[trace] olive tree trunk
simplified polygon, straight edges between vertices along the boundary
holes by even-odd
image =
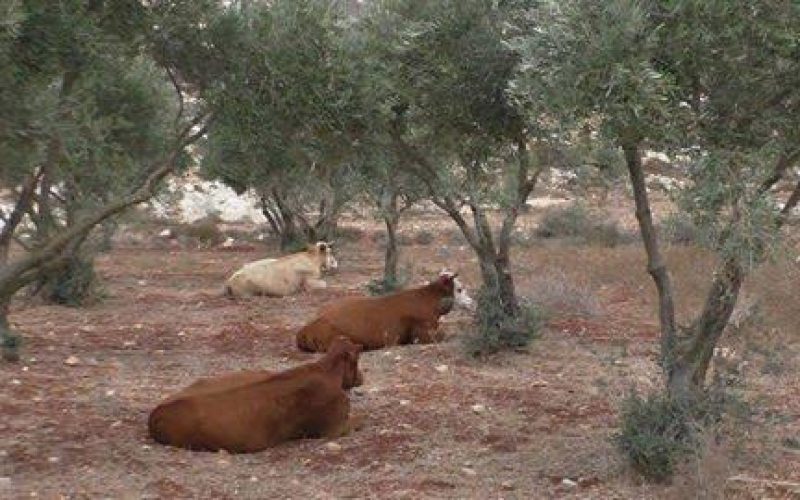
[[[655,284],[659,299],[659,315],[661,334],[661,363],[666,376],[667,389],[672,398],[683,399],[699,396],[704,388],[706,376],[713,352],[734,310],[741,287],[747,275],[745,268],[735,257],[726,257],[716,269],[701,312],[689,326],[679,331],[676,324],[672,282],[660,248],[652,216],[642,165],[638,140],[623,140],[622,145],[633,191],[637,218],[647,257],[647,269]],[[797,156],[784,156],[775,168],[776,174],[767,179],[756,194],[762,196],[780,179],[790,163],[797,160]],[[782,209],[778,223],[779,227],[800,199],[800,183],[798,183],[789,199]]]
[[[386,242],[383,278],[384,283],[389,284],[398,284],[398,266],[399,256],[397,240],[397,232],[400,216],[398,204],[398,193],[394,186],[386,186],[381,194],[380,200],[382,217],[386,226]]]

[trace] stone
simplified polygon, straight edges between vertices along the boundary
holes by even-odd
[[[440,364],[435,367],[435,370],[440,373],[444,373],[448,371],[448,366],[444,364]]]
[[[482,413],[486,411],[486,409],[485,405],[481,404],[475,404],[471,406],[471,410],[475,413],[478,414]]]
[[[342,450],[342,445],[336,442],[331,441],[331,442],[326,443],[326,447],[329,451],[334,452],[338,452]]]
[[[70,355],[69,357],[64,360],[64,364],[68,365],[69,366],[76,366],[80,364],[80,359],[74,355]]]

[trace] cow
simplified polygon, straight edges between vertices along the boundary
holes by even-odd
[[[230,297],[238,296],[259,295],[278,297],[294,294],[302,290],[321,288],[326,288],[327,284],[321,278],[324,271],[334,270],[339,266],[334,256],[332,244],[324,241],[309,245],[305,251],[278,258],[264,259],[246,264],[232,275],[225,284],[225,294]]]
[[[396,345],[439,342],[444,338],[438,327],[439,317],[450,312],[458,298],[466,308],[472,301],[464,292],[456,296],[455,291],[460,285],[457,279],[457,274],[444,271],[435,280],[422,287],[410,289],[379,297],[352,297],[342,299],[324,307],[318,317],[300,329],[295,336],[298,348],[305,351],[326,351],[335,337],[344,336],[370,350]],[[463,303],[465,299],[469,299],[469,303]]]
[[[253,453],[292,439],[325,437],[331,439],[347,434],[351,429],[350,405],[346,390],[363,384],[363,377],[357,365],[361,347],[344,338],[334,339],[328,352],[318,360],[278,373],[267,371],[246,371],[200,380],[160,403],[150,414],[148,422],[149,435],[158,443],[198,451],[215,451],[224,450],[231,453]]]

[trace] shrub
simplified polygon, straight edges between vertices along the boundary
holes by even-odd
[[[473,356],[479,356],[495,353],[503,349],[524,347],[539,335],[545,320],[544,314],[540,308],[531,302],[524,302],[520,304],[518,313],[513,317],[508,314],[504,305],[495,292],[488,292],[484,289],[479,292],[477,300],[477,324],[473,332],[465,337],[465,345],[468,353]]]
[[[420,230],[415,234],[414,238],[414,242],[418,245],[423,245],[421,246],[429,245],[434,242],[435,236],[432,231],[426,230]]]
[[[602,216],[592,214],[583,203],[574,203],[570,205],[552,208],[545,212],[540,223],[534,233],[538,238],[573,238],[583,242],[613,247],[622,242],[625,238],[621,231],[617,222]]]
[[[20,336],[14,334],[7,329],[0,327],[0,347],[2,350],[2,358],[6,361],[11,362],[15,362],[19,361],[19,352],[22,341]]]
[[[667,216],[660,224],[661,233],[664,240],[674,244],[688,244],[697,243],[702,237],[701,232],[689,216],[683,213],[675,212]]]
[[[76,307],[96,301],[100,297],[101,293],[94,268],[94,257],[74,256],[69,261],[66,267],[45,276],[36,286],[39,295],[47,301],[58,304]]]
[[[680,402],[663,393],[654,393],[645,398],[633,393],[624,400],[621,411],[619,433],[614,436],[615,443],[626,456],[633,468],[648,480],[656,482],[665,482],[671,479],[678,465],[702,453],[703,445],[707,436],[711,435],[718,439],[722,428],[721,423],[725,415],[732,415],[740,424],[747,416],[750,410],[742,401],[725,392],[723,387],[717,386],[697,399]]]
[[[181,235],[191,238],[203,245],[210,246],[221,243],[225,240],[225,236],[218,226],[218,218],[213,216],[207,216],[189,224],[181,226],[176,232]]]
[[[589,213],[584,204],[578,203],[573,203],[566,206],[553,207],[547,210],[544,214],[540,223],[535,231],[535,235],[543,238],[566,237],[578,237],[584,234],[589,224]]]
[[[694,449],[696,432],[692,409],[687,405],[678,402],[662,394],[651,394],[645,399],[636,394],[630,394],[623,403],[621,414],[621,430],[615,437],[616,444],[626,456],[635,470],[651,481],[663,482],[671,478],[677,464]]]
[[[555,311],[589,317],[598,315],[601,311],[600,302],[590,287],[577,283],[562,270],[552,270],[539,275],[533,284],[528,294],[531,298],[545,310],[551,312]]]

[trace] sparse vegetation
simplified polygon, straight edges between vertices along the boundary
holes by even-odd
[[[588,286],[575,282],[565,272],[558,270],[552,270],[545,273],[538,275],[529,292],[530,298],[544,310],[551,314],[569,314],[583,316],[594,316],[600,313],[601,309],[598,298]]]
[[[502,301],[495,295],[481,290],[477,298],[477,317],[475,326],[473,331],[464,336],[466,351],[472,356],[480,356],[492,354],[504,349],[512,349],[524,347],[540,335],[543,326],[545,322],[545,314],[538,304],[528,301],[520,302],[520,313],[515,317],[510,317],[505,313]]]
[[[681,244],[685,245],[692,244],[696,244],[704,240],[701,232],[695,223],[685,213],[679,212],[673,212],[666,217],[660,224],[661,234],[664,239],[673,244]]]
[[[53,303],[75,307],[81,306],[95,302],[102,297],[102,289],[97,280],[94,265],[94,259],[81,256],[74,256],[62,271],[51,275],[46,275],[35,287],[36,293],[46,300]]]
[[[564,206],[552,207],[546,211],[534,233],[538,238],[568,238],[585,243],[613,247],[624,241],[624,237],[617,222],[601,215],[592,213],[583,202],[575,202]]]
[[[749,417],[749,407],[722,386],[713,386],[704,397],[692,400],[671,398],[668,394],[657,392],[649,394],[646,398],[632,392],[623,402],[620,415],[620,430],[614,437],[614,441],[634,469],[647,479],[656,482],[666,482],[670,480],[679,465],[702,456],[705,441],[710,435],[718,442],[724,433],[731,430],[722,425],[726,418],[743,425]]]

